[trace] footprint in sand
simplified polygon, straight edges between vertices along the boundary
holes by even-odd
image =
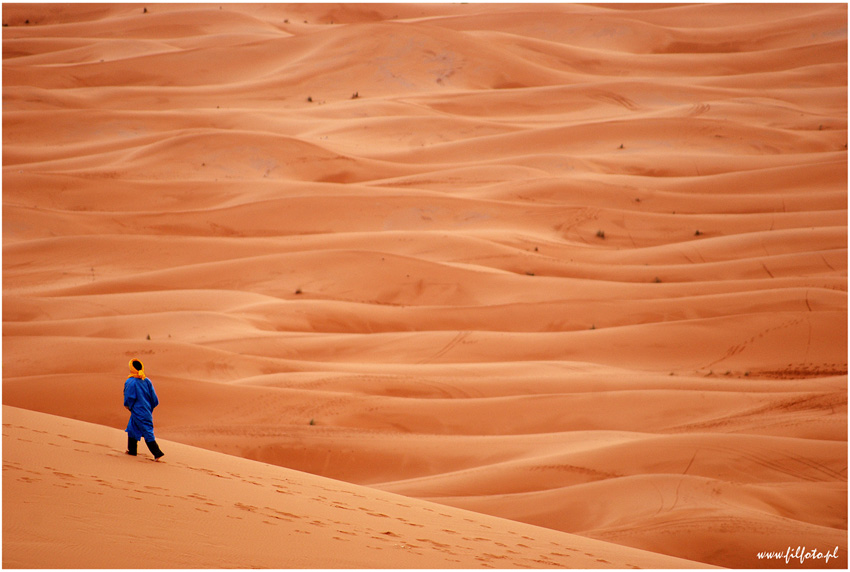
[[[269,511],[268,515],[281,520],[286,520],[290,522],[294,522],[294,520],[299,520],[303,518],[298,515],[278,510],[271,507],[263,507],[268,511]]]
[[[432,545],[438,548],[448,548],[451,546],[450,545],[438,542],[431,539],[425,538],[417,538],[416,540],[420,542],[430,543]]]
[[[80,483],[72,482],[78,480],[75,475],[54,470],[53,474],[61,478],[67,485],[56,485],[59,486],[63,486],[67,488],[71,486],[81,486]]]
[[[549,567],[561,567],[561,564],[545,558],[541,559],[532,559],[533,562],[537,563],[542,564]]]

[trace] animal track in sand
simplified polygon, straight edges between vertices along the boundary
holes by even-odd
[[[788,364],[784,369],[762,370],[756,370],[751,372],[753,377],[766,377],[772,379],[796,379],[816,377],[829,377],[847,375],[847,364],[835,363],[824,363],[818,364],[811,362],[806,363]]]
[[[419,363],[427,363],[437,359],[443,356],[459,344],[468,343],[464,341],[471,333],[467,331],[463,331],[456,334],[454,338],[447,343],[444,347],[431,356],[420,361]]]
[[[774,326],[762,329],[760,332],[751,336],[745,340],[729,347],[723,356],[702,367],[702,369],[708,369],[717,364],[722,362],[743,352],[758,339],[764,338],[767,334],[800,324],[803,320],[799,318],[792,318]]]

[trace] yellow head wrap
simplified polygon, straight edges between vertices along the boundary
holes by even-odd
[[[129,366],[133,376],[143,379],[146,377],[144,373],[144,367],[140,359],[134,358],[129,361]],[[134,366],[134,362],[137,362],[141,367],[138,369]]]

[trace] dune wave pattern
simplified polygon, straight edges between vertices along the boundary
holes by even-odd
[[[590,6],[582,5],[151,5],[3,5],[3,403],[122,429],[121,385],[129,357],[141,357],[163,403],[154,416],[158,437],[499,517],[715,566],[788,566],[757,560],[757,552],[802,547],[840,550],[829,566],[847,566],[847,6],[840,4]]]

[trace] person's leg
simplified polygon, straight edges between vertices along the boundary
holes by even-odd
[[[149,441],[145,438],[145,442],[148,448],[153,455],[156,460],[162,457],[164,454],[160,449],[156,441],[155,440]]]
[[[138,455],[137,454],[137,441],[133,437],[128,434],[128,443],[127,454],[134,456]]]

